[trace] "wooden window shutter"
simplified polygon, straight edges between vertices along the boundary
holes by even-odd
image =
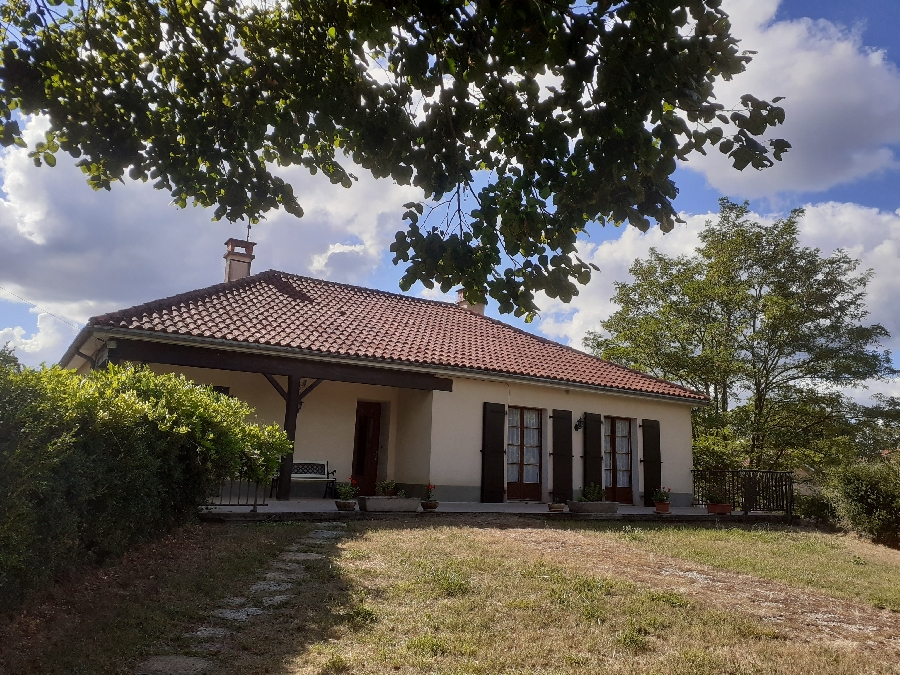
[[[573,499],[573,445],[572,441],[573,427],[571,410],[554,410],[552,412],[552,456],[553,478],[552,496],[554,501],[567,501]]]
[[[644,491],[644,506],[654,506],[652,495],[661,485],[661,456],[660,425],[659,421],[644,419],[642,423],[643,451]]]
[[[481,501],[485,503],[500,503],[504,502],[506,482],[506,468],[504,438],[506,422],[506,410],[503,404],[484,402],[483,417],[482,468]]]
[[[591,413],[584,413],[584,469],[583,488],[593,483],[599,487],[603,485],[603,439],[604,431],[602,415]]]

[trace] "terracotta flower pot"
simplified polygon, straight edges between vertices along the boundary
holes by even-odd
[[[428,512],[432,512],[436,510],[439,506],[439,502],[435,500],[430,500],[426,501],[424,500],[420,502],[423,511]]]
[[[707,510],[709,514],[722,515],[726,515],[730,514],[733,510],[733,506],[730,504],[707,504]]]
[[[335,500],[335,505],[339,511],[353,511],[356,509],[357,503],[355,500]]]
[[[670,514],[670,502],[655,502],[655,513],[660,514]]]
[[[548,503],[548,511],[556,513],[564,512],[565,504],[559,503]]]

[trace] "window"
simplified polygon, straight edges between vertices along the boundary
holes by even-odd
[[[508,411],[507,468],[507,499],[541,499],[542,411],[538,409],[510,407]]]
[[[228,396],[230,395],[230,387],[224,386],[217,386],[215,385],[211,387],[214,392]]]
[[[632,463],[631,420],[626,418],[604,417],[604,483],[607,499],[624,503],[633,503],[632,484]]]

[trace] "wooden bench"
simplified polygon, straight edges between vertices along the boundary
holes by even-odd
[[[329,470],[328,461],[324,461],[303,460],[292,464],[291,481],[318,482],[325,482],[323,498],[327,498],[330,492],[331,498],[335,498],[336,470]]]

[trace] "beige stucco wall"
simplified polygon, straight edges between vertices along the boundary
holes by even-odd
[[[336,477],[339,482],[349,480],[352,462],[357,402],[361,400],[387,404],[385,417],[389,423],[387,433],[383,429],[379,463],[389,478],[395,474],[396,441],[397,415],[398,388],[325,381],[305,398],[297,420],[297,431],[294,460],[328,460],[330,469],[337,469]],[[243,400],[256,409],[255,419],[260,423],[284,423],[284,401],[262,374],[148,364],[155,373],[181,373],[191,380],[201,384],[229,387],[231,395]],[[284,388],[288,385],[285,377],[276,377]]]
[[[585,412],[633,419],[635,502],[643,488],[640,465],[643,448],[639,424],[641,419],[659,419],[661,432],[662,484],[681,496],[691,494],[691,405],[646,398],[597,393],[533,384],[508,383],[467,378],[454,378],[453,392],[431,392],[325,381],[306,397],[298,418],[294,460],[327,460],[339,480],[347,480],[351,472],[357,402],[361,400],[385,403],[379,466],[379,478],[390,478],[405,484],[433,483],[445,489],[443,499],[452,494],[468,500],[480,499],[483,403],[488,402],[542,409],[543,445],[542,470],[543,498],[549,500],[552,483],[552,440],[550,412],[554,409],[571,410],[575,421]],[[229,387],[230,393],[253,406],[259,423],[284,423],[284,401],[264,377],[258,374],[150,364],[154,372],[178,372],[199,383]],[[577,493],[583,485],[583,431],[573,431],[573,486]],[[278,378],[285,387],[286,378]]]
[[[427,484],[430,479],[430,469],[433,396],[433,392],[407,389],[399,389],[398,394],[396,437],[396,459],[392,478],[400,483],[411,484]]]
[[[543,409],[544,438],[543,459],[544,500],[549,498],[548,490],[552,484],[552,469],[549,454],[553,450],[549,414],[553,409],[572,410],[574,421],[587,412],[633,419],[632,437],[635,444],[635,475],[640,477],[639,460],[642,455],[642,437],[637,426],[642,418],[660,420],[662,467],[662,483],[675,493],[686,494],[692,492],[691,467],[691,405],[645,398],[589,392],[540,385],[496,382],[464,378],[454,378],[453,392],[434,392],[431,441],[431,481],[439,485],[456,486],[480,486],[483,402],[490,402]],[[582,487],[583,467],[582,458],[583,432],[573,430],[573,484],[576,491]],[[643,489],[638,483],[636,493]]]

